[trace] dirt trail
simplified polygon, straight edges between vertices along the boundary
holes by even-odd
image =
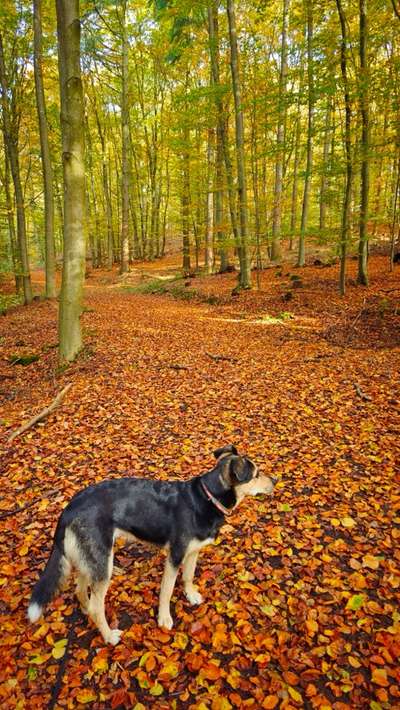
[[[195,708],[264,707],[296,707],[369,708],[371,699],[385,707],[400,707],[397,660],[400,650],[398,609],[400,578],[398,543],[400,500],[395,482],[399,432],[398,337],[392,326],[398,322],[391,290],[397,287],[396,274],[388,280],[378,263],[370,292],[352,288],[344,303],[335,295],[334,274],[329,270],[303,270],[304,285],[287,305],[281,300],[290,279],[271,272],[263,275],[263,291],[230,298],[235,275],[189,280],[194,300],[128,293],[103,273],[89,278],[83,318],[85,349],[80,358],[63,373],[56,372],[56,304],[44,302],[13,310],[1,319],[0,371],[1,423],[4,435],[45,405],[70,381],[74,384],[62,406],[49,419],[8,446],[4,441],[1,469],[0,537],[3,561],[0,583],[0,622],[2,629],[0,672],[0,703],[2,707],[45,707],[57,676],[58,707],[118,707]],[[57,516],[68,497],[83,486],[107,476],[133,474],[168,478],[193,476],[212,464],[212,449],[231,441],[257,461],[263,471],[282,477],[273,500],[245,502],[229,522],[217,544],[202,555],[197,577],[206,603],[194,611],[187,605],[178,582],[175,595],[176,628],[170,633],[156,630],[154,618],[163,554],[152,557],[142,547],[122,547],[117,556],[126,573],[114,579],[107,601],[108,614],[127,629],[118,648],[104,650],[100,638],[84,618],[76,616],[72,589],[54,602],[40,625],[28,627],[24,616],[30,589],[47,556]],[[35,351],[41,358],[27,367],[10,365],[10,355]],[[61,639],[68,639],[68,659],[64,666],[54,650]],[[204,301],[212,292],[219,300],[213,305]],[[361,399],[355,385],[371,399]]]

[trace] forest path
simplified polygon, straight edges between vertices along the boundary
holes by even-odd
[[[295,706],[314,698],[337,710],[347,707],[368,708],[371,700],[397,707],[399,577],[399,499],[395,482],[400,412],[398,375],[399,347],[391,324],[398,319],[389,297],[382,317],[378,310],[381,291],[396,288],[396,284],[378,271],[370,292],[350,291],[340,314],[328,271],[303,273],[313,298],[299,289],[289,306],[284,305],[275,276],[266,274],[263,291],[230,298],[234,275],[190,280],[200,297],[186,302],[168,295],[140,295],[122,287],[108,288],[103,274],[94,275],[86,291],[83,321],[85,349],[76,362],[63,372],[57,372],[56,303],[43,302],[14,309],[2,318],[1,363],[2,426],[5,434],[48,403],[70,381],[73,386],[61,406],[44,422],[9,445],[3,440],[0,505],[2,564],[0,583],[0,622],[3,630],[0,657],[0,699],[2,707],[14,707],[18,698],[30,709],[46,702],[59,672],[59,706],[98,702],[100,707],[136,706],[169,708],[173,696],[179,708],[204,706],[225,710],[231,707],[277,707],[290,697]],[[206,602],[191,610],[178,583],[174,598],[176,626],[172,633],[156,630],[154,618],[162,567],[162,554],[152,556],[138,545],[119,548],[118,564],[127,571],[114,580],[107,599],[108,615],[126,630],[119,647],[106,649],[86,618],[70,616],[77,607],[71,591],[56,599],[37,626],[27,626],[25,612],[30,590],[49,552],[51,535],[62,506],[77,489],[108,476],[133,474],[166,478],[193,476],[211,466],[214,447],[231,442],[250,455],[263,471],[282,478],[272,499],[245,501],[223,529],[219,542],[201,555],[197,577]],[[10,355],[35,351],[40,359],[26,367],[9,364]],[[59,647],[67,638],[69,658],[60,673]],[[213,287],[218,303],[205,302]],[[281,311],[290,309],[291,318],[280,320]]]

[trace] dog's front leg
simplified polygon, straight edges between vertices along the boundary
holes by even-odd
[[[161,586],[160,593],[158,617],[158,625],[166,628],[171,629],[173,625],[173,620],[170,613],[170,600],[173,592],[179,568],[179,566],[175,567],[172,562],[169,555],[166,560]]]
[[[188,600],[192,605],[197,605],[202,603],[203,599],[197,588],[193,583],[194,575],[198,557],[199,551],[194,551],[194,552],[187,554],[183,563],[183,574],[182,572],[185,593]]]

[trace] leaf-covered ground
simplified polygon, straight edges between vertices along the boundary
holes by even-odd
[[[150,295],[132,293],[149,266],[137,267],[130,280],[97,272],[88,278],[83,319],[86,347],[80,358],[64,372],[57,372],[56,303],[42,302],[12,309],[1,318],[0,377],[2,439],[0,521],[0,707],[5,708],[189,708],[217,710],[244,708],[400,709],[400,596],[399,389],[399,273],[387,274],[385,261],[377,256],[371,263],[371,288],[366,291],[351,284],[344,300],[337,295],[337,267],[267,270],[261,276],[261,290],[231,298],[235,275],[191,279],[172,294]],[[48,556],[56,521],[63,506],[75,491],[104,477],[123,475],[186,479],[211,467],[214,447],[231,442],[250,455],[264,471],[282,478],[272,499],[245,501],[222,530],[219,540],[201,555],[196,576],[205,601],[198,609],[187,605],[179,580],[173,598],[174,630],[157,629],[155,618],[164,555],[137,545],[119,545],[115,560],[123,572],[114,577],[106,602],[108,617],[126,631],[119,646],[106,648],[93,626],[78,611],[72,587],[50,605],[43,619],[33,626],[25,621],[30,591]],[[7,445],[5,436],[46,405],[69,382],[74,383],[63,404],[44,422]],[[17,356],[35,354],[40,358],[26,366],[10,363]],[[162,268],[159,263],[151,267],[155,276]]]

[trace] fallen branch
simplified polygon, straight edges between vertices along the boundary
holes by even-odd
[[[222,355],[209,353],[209,352],[204,353],[209,357],[215,361],[227,361],[235,363],[239,361],[235,358],[234,358]]]
[[[73,383],[69,383],[56,397],[50,405],[42,410],[36,415],[32,418],[21,425],[21,427],[12,433],[10,435],[7,440],[8,442],[12,442],[15,438],[29,429],[39,422],[46,418],[52,411],[58,407],[71,387]]]
[[[363,400],[366,401],[371,401],[372,398],[368,395],[363,392],[360,386],[356,383],[354,383],[354,387],[358,396]]]
[[[50,491],[42,491],[40,499],[35,499],[27,503],[26,505],[2,512],[0,514],[0,521],[12,515],[15,515],[28,509],[34,505],[41,502],[43,498],[50,497],[55,496],[53,495],[59,494],[59,490],[55,489]],[[19,495],[22,491],[17,491]]]
[[[181,370],[189,370],[189,367],[185,365],[177,364],[171,364],[167,365],[168,368],[173,369],[178,371]]]

